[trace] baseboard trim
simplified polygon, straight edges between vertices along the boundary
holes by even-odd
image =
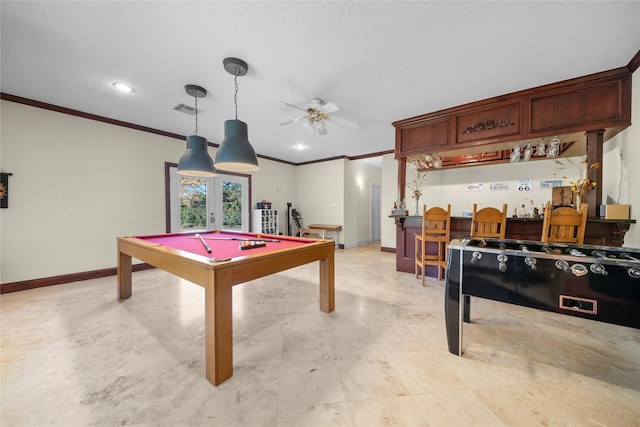
[[[396,248],[394,247],[381,247],[381,252],[394,253],[396,253]]]
[[[92,279],[116,275],[118,270],[115,267],[103,269],[76,273],[49,277],[29,280],[5,283],[0,285],[0,294],[8,293],[67,283]],[[146,263],[132,265],[132,271],[140,271],[154,268],[153,266]]]

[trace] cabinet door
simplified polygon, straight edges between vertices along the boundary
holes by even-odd
[[[396,151],[407,155],[418,154],[427,150],[431,152],[438,151],[443,151],[449,148],[450,130],[450,122],[448,118],[443,120],[435,121],[415,127],[404,128],[398,130],[399,134],[399,138],[397,141]]]
[[[462,164],[477,163],[483,162],[503,159],[503,150],[493,151],[481,153],[477,153],[461,155],[458,158],[458,164]]]
[[[478,161],[484,161],[499,160],[503,159],[503,152],[504,151],[501,150],[497,151],[493,151],[481,153],[478,154]]]
[[[599,82],[594,82],[587,86],[584,85],[543,92],[532,95],[530,113],[531,132],[544,132],[560,130],[564,133],[573,130],[593,129],[611,127],[619,123],[623,125],[630,123],[630,95],[631,76],[625,76]]]
[[[459,156],[451,156],[447,157],[443,157],[441,158],[443,167],[449,166],[453,166],[457,164],[458,164],[458,160]]]
[[[458,156],[458,164],[463,164],[474,163],[478,162],[478,155],[479,154],[476,153],[472,154],[466,154]]]

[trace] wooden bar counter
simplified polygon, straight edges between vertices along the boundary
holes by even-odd
[[[421,232],[421,224],[422,216],[416,216],[392,215],[396,225],[396,271],[414,273],[414,235]],[[584,243],[588,245],[598,245],[619,247],[623,246],[625,233],[629,230],[631,224],[635,224],[636,220],[610,220],[594,218],[587,220],[585,239]],[[543,218],[507,218],[506,233],[506,239],[539,241],[541,237]],[[457,239],[470,234],[471,224],[471,217],[451,217],[450,239]],[[426,267],[427,276],[437,277],[437,268]]]

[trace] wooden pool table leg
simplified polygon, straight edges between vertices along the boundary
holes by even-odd
[[[117,266],[118,297],[118,299],[125,299],[131,297],[132,293],[132,257],[120,251],[118,255]]]
[[[205,343],[206,377],[213,384],[217,386],[232,376],[233,370],[232,313],[232,278],[231,269],[224,269],[209,272],[209,282],[205,288]]]
[[[320,286],[319,293],[320,291],[320,311],[328,313],[334,311],[335,307],[334,259],[335,257],[334,248],[332,247],[328,257],[320,260],[319,276]]]

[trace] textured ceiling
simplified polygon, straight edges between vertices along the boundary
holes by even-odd
[[[640,2],[521,2],[349,1],[327,2],[287,1],[235,2],[147,1],[125,2],[25,2],[1,1],[1,92],[183,135],[194,133],[195,118],[172,109],[178,104],[195,105],[183,89],[187,83],[206,87],[209,96],[199,100],[199,134],[215,144],[222,141],[224,120],[235,118],[233,77],[224,70],[222,62],[225,57],[238,57],[249,63],[248,75],[238,78],[238,118],[248,123],[250,140],[258,154],[297,163],[338,156],[358,156],[394,149],[393,121],[528,88],[625,66],[640,48]],[[299,123],[283,126],[279,124],[302,114],[279,101],[304,106],[314,97],[339,105],[337,116],[360,124],[356,131],[330,122],[327,136],[314,136]],[[129,82],[136,92],[127,95],[116,92],[111,85],[115,81]],[[292,149],[295,144],[307,145],[306,151]]]

